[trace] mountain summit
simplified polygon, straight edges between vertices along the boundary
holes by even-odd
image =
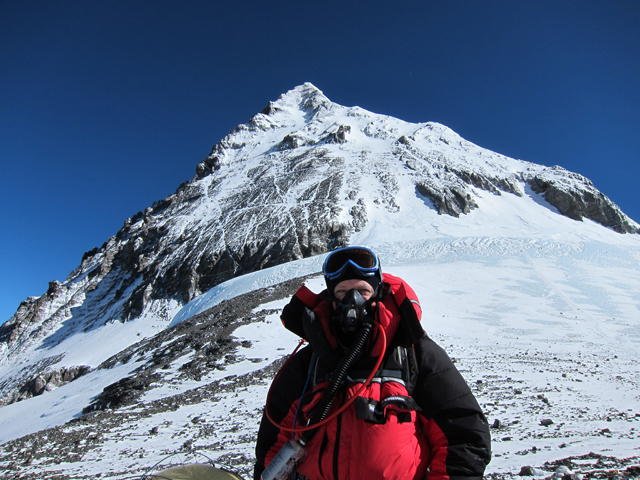
[[[236,276],[319,254],[355,242],[364,243],[382,230],[399,241],[447,235],[446,229],[480,222],[472,214],[485,209],[489,215],[492,202],[502,199],[531,197],[549,216],[592,221],[619,233],[640,234],[640,228],[584,177],[556,166],[548,167],[512,159],[474,145],[443,125],[432,123],[414,124],[354,107],[336,105],[309,82],[291,90],[223,138],[197,166],[195,176],[173,194],[125,221],[124,226],[101,246],[83,254],[81,265],[63,282],[52,281],[45,295],[25,299],[14,316],[0,327],[0,397],[4,405],[37,395],[85,374],[109,356],[136,341],[134,336],[106,345],[91,358],[73,360],[69,351],[59,346],[67,339],[85,337],[127,322],[164,329],[182,306],[219,284]],[[519,214],[513,218],[534,232],[537,227]],[[515,229],[505,235],[521,236]]]

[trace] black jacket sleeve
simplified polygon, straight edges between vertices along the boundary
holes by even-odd
[[[444,469],[450,480],[465,479],[482,479],[484,471],[491,458],[490,436],[488,423],[469,387],[444,350],[425,335],[415,345],[418,368],[417,380],[413,396],[422,410],[423,416],[437,426],[433,429],[432,436],[443,436],[447,440],[441,443],[446,445],[446,451],[434,457],[434,461],[445,464],[435,465],[431,469]]]
[[[299,352],[287,363],[283,366],[278,376],[271,387],[271,396],[267,399],[269,411],[276,422],[280,422],[286,417],[295,401],[302,395],[313,353],[311,348],[307,346]],[[278,437],[281,432],[279,428],[272,424],[264,412],[259,429],[255,450],[256,458],[256,463],[254,467],[254,479],[259,480],[261,474],[265,468],[265,460],[269,451],[278,441]]]

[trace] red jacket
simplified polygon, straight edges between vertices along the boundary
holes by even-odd
[[[419,323],[421,312],[414,291],[399,278],[384,273],[386,294],[376,312],[375,321],[385,330],[387,341],[384,361],[371,383],[347,409],[317,431],[307,446],[307,457],[297,471],[309,479],[426,479],[433,480],[480,479],[490,458],[490,440],[487,422],[470,390],[445,352],[424,333]],[[272,388],[267,407],[276,423],[284,427],[305,425],[309,414],[319,401],[327,384],[326,380],[342,353],[331,319],[331,304],[321,295],[315,295],[303,286],[283,311],[282,318],[285,327],[309,341],[310,345],[299,352],[283,367]],[[382,351],[382,336],[376,327],[366,347],[366,351],[349,372],[350,381],[334,400],[331,412],[336,410],[359,390]],[[293,434],[273,424],[264,416],[262,421],[256,446],[256,464],[254,474],[255,480]],[[301,399],[306,382],[312,385]],[[305,308],[312,310],[314,315],[305,314]],[[310,369],[315,353],[317,360]]]

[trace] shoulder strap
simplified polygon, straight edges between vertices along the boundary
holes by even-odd
[[[413,346],[408,347],[398,346],[392,350],[385,361],[382,367],[386,370],[392,370],[401,372],[402,378],[409,395],[412,396],[417,380],[418,367],[417,360]]]
[[[373,378],[373,382],[398,381],[404,385],[410,397],[412,396],[416,384],[418,372],[418,365],[416,355],[413,346],[407,347],[397,346],[388,350],[385,359]],[[349,376],[352,381],[356,381],[364,382],[371,372],[363,370],[349,371]],[[313,381],[315,385],[319,379],[314,376]]]
[[[420,322],[422,311],[420,304],[415,293],[402,279],[388,274],[384,274],[384,283],[383,288],[384,296],[390,297],[395,305],[402,319],[399,325],[396,333],[396,337],[399,341],[401,345],[407,348],[410,347],[424,335],[424,331]]]

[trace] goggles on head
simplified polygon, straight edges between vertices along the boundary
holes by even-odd
[[[323,267],[323,273],[326,279],[330,280],[334,280],[341,277],[345,270],[350,266],[356,270],[361,275],[365,277],[376,275],[380,269],[380,265],[377,255],[372,251],[365,247],[345,247],[329,254],[326,258]]]

